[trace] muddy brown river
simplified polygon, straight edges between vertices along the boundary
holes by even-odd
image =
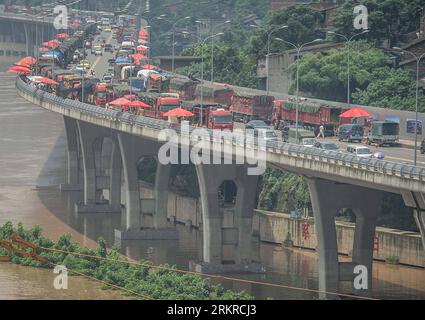
[[[0,224],[10,221],[15,223],[22,222],[27,228],[38,224],[42,227],[46,236],[53,239],[65,233],[70,233],[74,240],[88,246],[94,246],[97,238],[101,236],[111,245],[114,241],[114,229],[120,227],[121,220],[119,215],[108,214],[78,215],[74,213],[74,203],[82,197],[78,192],[61,193],[58,188],[59,184],[65,181],[66,171],[66,144],[61,117],[26,102],[17,96],[14,86],[14,75],[0,73]],[[54,275],[52,271],[13,265],[9,263],[0,263],[0,299],[123,299],[119,292],[99,290],[99,284],[81,277],[70,277],[68,290],[56,290],[53,286]],[[275,283],[302,288],[318,289],[317,256],[313,251],[294,249],[285,249],[279,246],[263,243],[260,247],[261,260],[268,270],[265,275],[248,275],[238,274],[233,277]],[[199,231],[178,224],[180,235],[179,241],[131,241],[122,243],[122,252],[134,259],[147,258],[157,264],[166,262],[187,269],[189,260],[199,259],[202,238]],[[376,262],[373,269],[374,285],[374,297],[385,299],[425,299],[425,269],[402,266],[394,266]],[[269,297],[277,299],[316,299],[318,295],[295,290],[269,287],[262,285],[248,285],[230,281],[223,283],[226,287],[238,290],[245,290],[261,299]]]

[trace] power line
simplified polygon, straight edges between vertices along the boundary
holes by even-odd
[[[275,284],[261,281],[249,280],[225,276],[208,274],[168,267],[162,266],[143,264],[136,261],[120,260],[86,254],[75,252],[71,252],[64,250],[43,247],[39,247],[40,249],[48,251],[64,253],[76,255],[91,258],[117,263],[121,263],[139,266],[144,268],[157,269],[179,273],[189,274],[193,275],[200,276],[217,280],[225,280],[238,282],[243,283],[267,286],[272,287],[314,293],[331,295],[351,298],[367,300],[380,300],[376,298],[365,297],[349,294],[325,291],[315,289],[303,288],[279,284]]]

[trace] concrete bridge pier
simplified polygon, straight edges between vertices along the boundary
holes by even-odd
[[[155,192],[156,200],[148,199],[140,199],[139,183],[137,166],[141,158],[148,157],[156,158],[158,153],[159,145],[155,142],[141,139],[137,137],[119,133],[118,138],[121,155],[124,175],[125,201],[125,224],[122,230],[115,230],[115,238],[122,240],[173,240],[178,239],[178,231],[174,228],[167,228],[167,203],[160,202],[168,200],[168,195],[165,194],[168,189],[168,185],[170,170],[168,166],[157,165]],[[154,228],[150,228],[143,224],[143,214],[152,214],[154,219]]]
[[[207,273],[248,272],[264,272],[265,270],[260,264],[253,261],[252,256],[252,220],[258,176],[247,176],[247,167],[243,165],[205,165],[201,164],[196,166],[201,196],[202,211],[203,257],[201,262],[190,262],[190,269],[198,272]],[[223,211],[219,203],[219,187],[226,181],[233,181],[237,187],[236,199],[234,207],[234,212],[233,227],[223,226]],[[229,246],[234,246],[233,257],[226,255],[226,248]]]
[[[65,131],[67,142],[67,150],[68,162],[67,166],[68,172],[67,179],[67,183],[60,185],[60,191],[82,191],[82,186],[79,175],[80,175],[79,150],[79,140],[78,133],[77,120],[64,116]]]
[[[121,213],[121,206],[113,206],[101,199],[101,193],[98,184],[99,176],[96,174],[100,172],[96,168],[96,157],[99,157],[99,148],[101,148],[101,141],[111,133],[106,130],[104,130],[85,122],[81,121],[77,121],[78,132],[83,160],[84,182],[84,201],[75,205],[75,209],[77,213]]]
[[[422,244],[425,252],[425,193],[419,193],[407,191],[403,191],[402,194],[403,199],[407,207],[413,208],[413,212],[415,221],[421,234]]]
[[[379,212],[382,195],[381,191],[374,190],[351,185],[341,184],[326,180],[313,178],[308,181],[315,220],[315,225],[318,245],[317,249],[319,260],[318,264],[319,270],[319,289],[321,298],[336,298],[337,295],[325,293],[337,293],[339,289],[339,281],[352,281],[354,295],[369,296],[372,291],[372,271],[373,251],[376,221]],[[335,224],[335,217],[341,209],[352,209],[356,217],[356,224],[351,262],[339,262],[337,244],[337,238]]]

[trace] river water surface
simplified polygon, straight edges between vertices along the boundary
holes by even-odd
[[[59,192],[58,185],[66,181],[66,144],[62,118],[58,115],[44,110],[28,103],[16,95],[13,75],[0,72],[0,224],[10,221],[15,223],[22,222],[27,228],[38,224],[42,227],[46,236],[53,239],[65,233],[70,233],[74,240],[88,246],[94,246],[97,238],[103,236],[110,246],[114,243],[114,229],[119,229],[121,224],[120,214],[104,214],[78,215],[74,213],[74,203],[82,197],[78,192]],[[0,263],[0,299],[123,299],[117,292],[98,290],[98,284],[80,277],[72,278],[69,284],[69,290],[59,291],[53,288],[53,271],[43,270],[13,265],[8,263]],[[301,288],[318,289],[317,256],[313,251],[294,249],[285,249],[279,246],[261,243],[259,254],[262,262],[268,271],[263,275],[250,275],[236,274],[232,277],[279,284]],[[179,241],[130,241],[121,244],[123,253],[134,259],[142,258],[152,260],[155,264],[170,263],[187,270],[189,261],[199,259],[202,236],[199,231],[178,224],[180,235]],[[425,269],[402,266],[393,266],[376,262],[373,269],[374,285],[374,297],[386,299],[425,299]],[[246,290],[258,298],[293,299],[316,299],[318,294],[286,288],[275,288],[259,284],[249,285],[233,281],[222,282],[226,287],[238,290]]]

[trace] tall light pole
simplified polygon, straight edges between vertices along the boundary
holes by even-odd
[[[342,34],[337,33],[333,31],[328,31],[328,34],[330,34],[342,37],[346,40],[347,54],[347,106],[350,107],[350,101],[351,97],[350,84],[351,77],[350,73],[351,69],[350,62],[350,45],[353,39],[358,36],[362,35],[369,32],[369,30],[366,30],[362,32],[357,34],[356,34],[349,38],[346,36]]]
[[[269,95],[269,84],[270,82],[269,77],[270,63],[269,65],[270,59],[270,47],[271,37],[273,33],[283,29],[287,28],[289,27],[285,25],[274,29],[267,33],[267,59],[266,57],[267,72],[266,87],[267,95]]]
[[[414,156],[414,164],[416,167],[417,163],[417,159],[418,129],[418,119],[419,97],[419,79],[420,63],[423,57],[425,57],[425,53],[419,56],[414,53],[410,51],[405,50],[398,47],[393,47],[395,50],[408,53],[412,55],[416,61],[416,89],[415,110],[415,135]]]
[[[298,46],[288,41],[284,40],[281,40],[288,44],[292,46],[296,49],[297,53],[296,75],[296,125],[295,123],[296,129],[295,127],[296,133],[295,140],[296,140],[298,144],[298,133],[299,113],[299,67],[300,53],[303,47],[304,47],[310,44],[322,41],[324,40],[319,38],[312,41],[303,44],[299,46]]]
[[[212,37],[211,40],[211,77],[211,82],[214,82],[214,41],[215,37]],[[214,34],[214,30],[219,27],[224,25],[227,24],[231,23],[231,21],[229,20],[226,21],[217,25],[212,28],[211,33]]]
[[[204,70],[204,51],[203,49],[205,42],[211,38],[212,38],[223,35],[225,33],[218,33],[207,37],[203,40],[201,42],[201,115],[200,113],[201,127],[203,124],[203,94]]]
[[[178,23],[184,20],[190,19],[192,17],[188,16],[184,17],[177,20],[173,23],[170,21],[164,18],[164,15],[162,15],[157,18],[157,19],[166,21],[172,24],[172,29],[173,33],[172,40],[172,72],[174,72],[175,66],[175,28]]]

